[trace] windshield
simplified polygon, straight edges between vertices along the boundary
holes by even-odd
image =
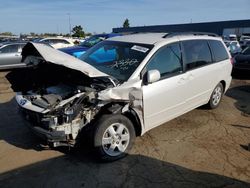
[[[89,47],[89,48],[100,42],[104,40],[104,37],[97,36],[93,36],[89,38],[84,41],[85,42],[80,43],[80,46]]]
[[[80,59],[93,66],[99,70],[109,75],[114,77],[120,81],[126,81],[131,75],[153,47],[153,45],[141,44],[129,43],[123,42],[107,41],[103,41],[92,48],[80,57]]]

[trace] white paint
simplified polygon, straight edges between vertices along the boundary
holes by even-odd
[[[38,43],[29,43],[31,46],[31,48],[25,48],[24,47],[23,54],[25,54],[27,50],[31,50],[32,47],[33,49],[38,51],[44,60],[51,63],[67,67],[68,68],[80,71],[90,77],[99,77],[108,76],[108,75],[98,70],[92,66],[85,62],[70,55],[60,51],[52,48],[46,45]],[[26,57],[24,57],[25,59],[25,63],[27,64],[31,63],[31,59]]]

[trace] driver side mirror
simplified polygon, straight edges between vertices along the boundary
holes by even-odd
[[[160,76],[161,78],[160,73],[158,70],[154,69],[155,70],[149,70],[146,74],[146,83],[148,84],[153,83],[159,80],[160,80]]]

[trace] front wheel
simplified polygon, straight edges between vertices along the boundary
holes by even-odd
[[[96,153],[101,160],[106,161],[113,161],[121,158],[125,156],[131,148],[133,144],[135,137],[135,131],[132,122],[126,117],[122,115],[104,115],[97,121],[96,126],[94,133],[94,145]]]
[[[207,104],[210,109],[214,109],[218,107],[221,101],[223,95],[224,89],[222,83],[219,83],[215,88],[212,93],[210,97],[210,99],[208,103],[209,104]]]

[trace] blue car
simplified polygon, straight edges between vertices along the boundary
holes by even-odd
[[[117,36],[121,36],[121,34],[113,33],[109,33],[111,34],[100,34],[94,35],[89,38],[88,39],[81,43],[77,46],[70,47],[64,48],[59,49],[59,50],[76,57],[77,58],[78,58],[83,54],[90,48],[100,42],[108,38],[114,37]]]

